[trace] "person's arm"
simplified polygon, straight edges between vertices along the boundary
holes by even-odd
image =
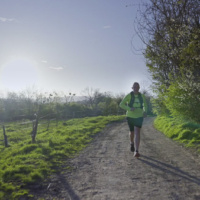
[[[147,117],[147,104],[146,99],[144,95],[142,95],[143,99],[143,107],[144,113],[143,111],[144,117]]]
[[[126,95],[119,105],[121,108],[127,111],[130,111],[131,109],[128,105],[129,100],[130,102],[130,94],[129,94],[127,95]]]

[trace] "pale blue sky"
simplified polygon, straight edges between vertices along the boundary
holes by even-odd
[[[111,92],[114,94],[130,92],[132,83],[136,81],[140,82],[149,81],[149,77],[143,56],[134,54],[132,50],[131,41],[134,34],[134,29],[133,24],[138,6],[141,0],[31,0],[0,0],[0,29],[1,33],[0,42],[0,88],[1,92],[5,90],[17,91],[33,85],[38,88],[46,91],[53,90],[76,93],[78,95],[87,87],[98,89],[102,92]],[[137,47],[141,46],[140,40],[135,36],[132,41]]]

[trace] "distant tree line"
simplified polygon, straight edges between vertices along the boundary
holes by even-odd
[[[66,119],[84,117],[88,116],[109,115],[125,114],[125,111],[120,108],[119,104],[124,96],[124,94],[116,95],[114,96],[107,92],[102,93],[97,89],[87,88],[84,90],[84,94],[79,100],[77,96],[75,99],[75,94],[69,93],[67,94],[54,92],[48,93],[43,93],[31,90],[24,91],[20,93],[8,92],[6,97],[0,97],[0,121],[2,122],[22,120],[24,119],[33,120],[38,116],[44,119],[50,119],[54,118],[59,119]],[[152,114],[152,107],[150,101],[151,96],[146,92],[147,102],[149,106],[148,114]]]
[[[156,97],[154,100],[154,110],[156,114],[165,115],[169,115],[194,121],[200,123],[200,112],[197,111],[200,109],[200,0],[149,0],[149,2],[142,5],[135,23],[135,27],[138,35],[145,45],[145,49],[143,49],[143,53],[146,59],[146,63],[153,80],[153,87]]]

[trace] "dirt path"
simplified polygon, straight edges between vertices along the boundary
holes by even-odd
[[[92,144],[85,149],[79,156],[71,160],[71,164],[75,169],[70,173],[64,171],[62,174],[52,177],[51,182],[43,193],[38,195],[46,199],[73,200],[162,200],[200,200],[200,159],[190,153],[173,141],[167,138],[161,133],[157,131],[153,128],[153,118],[146,118],[141,133],[141,144],[140,148],[141,158],[137,159],[133,157],[133,153],[129,149],[128,128],[126,122],[122,123],[118,123],[111,125],[102,133],[97,136]]]

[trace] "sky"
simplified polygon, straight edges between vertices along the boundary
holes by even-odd
[[[140,39],[135,35],[134,26],[134,22],[137,12],[140,0],[40,0],[0,0],[0,94],[6,91],[12,91],[17,92],[32,87],[40,89],[44,91],[54,91],[71,92],[77,95],[81,95],[86,88],[90,88],[97,89],[101,92],[110,92],[114,94],[125,93],[130,92],[132,84],[136,81],[143,84],[148,84],[150,77],[145,62],[144,58],[140,52],[133,51],[133,45],[139,49],[142,45]]]

